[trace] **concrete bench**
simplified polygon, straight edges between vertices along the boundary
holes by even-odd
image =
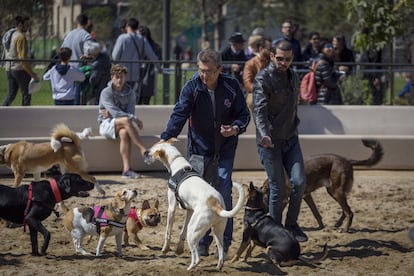
[[[370,150],[361,144],[361,138],[374,138],[379,140],[383,145],[385,153],[383,160],[374,168],[381,169],[414,169],[414,126],[413,122],[414,108],[409,106],[315,106],[299,106],[299,115],[301,122],[299,129],[301,143],[304,155],[327,153],[336,153],[355,159],[366,159],[370,154]],[[91,172],[114,172],[122,169],[119,151],[119,142],[110,140],[98,135],[97,106],[34,106],[32,107],[0,107],[0,145],[12,143],[22,140],[34,142],[43,142],[49,140],[51,129],[58,123],[63,122],[75,131],[80,131],[86,127],[92,127],[94,136],[81,142]],[[149,146],[159,140],[159,134],[163,131],[174,106],[137,106],[136,115],[144,121],[144,129],[140,132],[144,144]],[[254,123],[251,122],[245,134],[240,136],[238,149],[236,155],[235,170],[262,170],[256,149]],[[157,162],[150,166],[144,164],[138,152],[134,146],[133,153],[133,169],[141,171],[153,171],[164,170],[163,166]],[[179,137],[178,148],[185,154],[187,142],[186,136],[187,129],[186,125]],[[0,174],[10,173],[9,169],[3,166],[0,170]]]

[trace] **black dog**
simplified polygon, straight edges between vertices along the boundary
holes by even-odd
[[[88,182],[82,179],[79,175],[67,173],[61,176],[57,176],[48,181],[48,180],[33,182],[29,185],[24,185],[14,188],[0,184],[0,218],[16,224],[28,225],[29,227],[33,256],[45,255],[50,239],[50,233],[41,222],[47,218],[54,210],[55,204],[61,201],[69,198],[73,196],[85,196],[85,192],[94,189],[94,183]],[[39,255],[38,242],[37,235],[39,231],[45,238]]]
[[[300,260],[307,262],[312,262],[326,258],[327,254],[327,249],[325,244],[323,256],[316,259],[309,260],[300,255],[300,247],[299,243],[291,232],[275,222],[267,213],[267,207],[263,200],[263,192],[250,183],[250,185],[243,184],[247,200],[244,217],[244,226],[242,242],[235,256],[233,257],[232,262],[238,260],[247,247],[250,246],[246,253],[244,260],[246,260],[250,256],[255,244],[267,249],[266,253],[274,264],[278,264],[281,266],[290,265]]]

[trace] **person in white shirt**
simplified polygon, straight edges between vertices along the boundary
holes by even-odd
[[[59,52],[60,63],[54,66],[44,74],[43,79],[51,81],[52,93],[53,98],[55,105],[75,105],[75,98],[76,82],[81,82],[85,80],[85,75],[77,68],[73,66],[69,65],[69,61],[72,54],[72,50],[66,47],[62,47]]]

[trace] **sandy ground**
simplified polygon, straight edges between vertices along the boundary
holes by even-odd
[[[76,255],[69,233],[63,228],[62,219],[53,214],[43,222],[52,234],[47,256],[32,257],[29,236],[22,228],[7,229],[3,223],[0,227],[0,275],[208,275],[381,275],[414,275],[414,243],[409,238],[409,229],[414,226],[414,171],[385,171],[361,170],[355,172],[354,186],[349,198],[349,203],[355,214],[351,233],[343,233],[333,227],[341,212],[338,204],[322,188],[314,192],[314,198],[326,225],[323,230],[316,230],[317,224],[306,204],[303,204],[299,222],[309,236],[309,241],[301,244],[303,255],[309,256],[322,250],[322,245],[328,243],[328,258],[315,267],[303,263],[288,267],[278,268],[269,263],[263,249],[257,247],[253,252],[253,256],[246,262],[240,261],[235,263],[225,262],[222,272],[217,272],[213,245],[209,257],[203,257],[199,265],[190,272],[185,271],[190,262],[190,255],[186,244],[185,253],[177,257],[173,251],[166,254],[161,253],[164,233],[167,205],[166,186],[167,173],[150,173],[137,180],[125,180],[116,175],[97,175],[107,193],[108,197],[124,187],[137,188],[140,194],[136,203],[139,207],[144,199],[149,199],[151,204],[156,199],[160,199],[161,224],[154,228],[145,228],[138,234],[150,250],[143,251],[132,245],[123,248],[125,257],[121,258],[115,256],[115,244],[113,236],[107,240],[102,257]],[[235,172],[233,177],[235,181],[246,183],[253,181],[255,185],[260,186],[265,178],[264,172]],[[242,220],[244,212],[243,210],[234,218],[234,240],[229,252],[230,258],[234,254],[241,239],[243,225]],[[68,206],[90,205],[103,199],[94,190],[89,198],[72,198],[65,201]],[[172,241],[175,247],[184,216],[184,210],[177,210]],[[94,239],[84,247],[91,252],[95,252],[97,240]],[[0,183],[10,185],[12,179],[2,177]],[[39,237],[40,243],[44,239]],[[26,183],[31,180],[27,177]]]

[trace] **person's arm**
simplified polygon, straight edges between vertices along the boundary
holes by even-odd
[[[43,76],[43,80],[47,80],[46,81],[51,79],[51,73],[53,69],[55,66],[54,66],[47,71],[46,72]]]
[[[72,66],[71,67],[70,69],[72,73],[72,77],[74,81],[79,81],[81,82],[85,80],[85,78],[86,78],[84,73],[78,69]]]
[[[257,74],[256,69],[256,68],[254,65],[253,60],[251,60],[246,63],[242,74],[244,87],[248,93],[252,93],[253,89],[253,84],[255,75]]]
[[[234,120],[231,125],[233,127],[237,130],[236,136],[237,135],[244,133],[250,121],[250,112],[247,106],[245,98],[241,89],[240,86],[237,81],[234,81],[233,87],[234,86],[236,86],[236,96],[234,100],[234,110],[233,115],[235,119]]]
[[[112,118],[126,117],[130,117],[132,116],[128,113],[123,111],[114,103],[112,93],[113,93],[111,88],[107,88],[102,91],[100,99],[100,106],[102,107],[109,113]]]
[[[122,51],[123,43],[122,41],[124,40],[123,37],[120,37],[123,35],[119,36],[115,43],[114,47],[112,51],[112,58],[115,62],[116,61],[121,59],[121,55]]]
[[[259,133],[260,137],[271,137],[270,128],[270,123],[268,119],[268,106],[269,96],[271,92],[271,87],[268,86],[265,81],[264,74],[259,73],[255,78],[253,86],[253,118],[257,129]]]
[[[182,90],[178,101],[175,105],[172,113],[166,127],[165,131],[161,133],[161,140],[168,140],[169,138],[176,137],[180,134],[184,126],[191,114],[193,108],[195,88],[192,81],[186,83]]]
[[[157,56],[154,52],[151,46],[147,40],[148,39],[143,38],[142,41],[143,41],[144,51],[144,56],[146,56],[148,60],[153,61],[157,61],[159,60]],[[158,72],[162,72],[162,68],[160,64],[161,63],[155,62],[154,65],[156,67]],[[142,58],[144,57],[140,57],[140,59]]]
[[[19,35],[16,39],[15,43],[16,47],[17,58],[22,60],[27,59],[29,55],[28,54],[26,51],[27,47],[27,42],[23,35]],[[37,79],[38,78],[36,74],[33,71],[31,66],[29,62],[25,61],[22,61],[23,70],[27,72],[33,79]]]

